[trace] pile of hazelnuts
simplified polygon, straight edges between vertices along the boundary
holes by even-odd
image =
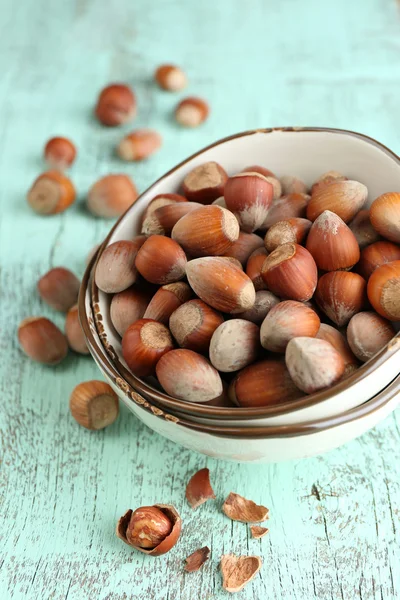
[[[115,329],[122,338],[122,355],[131,372],[138,377],[156,376],[161,387],[168,395],[185,401],[227,406],[255,407],[279,404],[330,387],[347,376],[382,349],[396,335],[392,322],[400,319],[400,192],[386,193],[375,199],[369,209],[364,208],[368,197],[366,186],[337,172],[325,173],[308,189],[304,182],[293,176],[278,177],[263,166],[252,165],[230,177],[217,162],[207,162],[196,167],[185,176],[180,194],[161,194],[152,199],[143,214],[141,234],[130,240],[117,241],[106,248],[99,259],[95,273],[95,283],[104,293],[111,294],[110,316]]]

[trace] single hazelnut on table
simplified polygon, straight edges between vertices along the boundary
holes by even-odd
[[[66,356],[68,352],[68,345],[66,337],[54,323],[45,317],[28,317],[21,322],[18,328],[18,339],[21,348],[28,357],[37,362],[50,365],[55,365],[61,362]]]
[[[351,229],[355,236],[361,250],[367,246],[376,242],[380,240],[381,238],[379,234],[373,227],[370,220],[370,213],[369,209],[364,209],[359,211],[353,219],[349,224],[349,228]]]
[[[104,218],[115,218],[120,216],[138,199],[138,192],[132,180],[126,174],[111,174],[103,177],[93,184],[88,193],[87,200],[87,206],[89,210],[93,215]]]
[[[187,86],[187,77],[183,70],[178,66],[169,64],[165,64],[158,67],[155,72],[154,77],[159,87],[165,90],[174,92],[179,91],[183,89]]]
[[[308,395],[331,386],[340,380],[345,371],[345,364],[341,354],[328,342],[322,339],[307,337],[299,337],[291,339],[286,347],[285,359],[286,365],[292,379],[297,387]]]
[[[374,200],[370,208],[370,220],[375,230],[388,240],[393,242],[400,243],[400,192],[391,192],[383,194]]]
[[[185,251],[191,256],[195,258],[205,256],[218,256],[223,254],[228,251],[234,241],[238,239],[239,235],[239,225],[235,216],[228,210],[216,205],[204,206],[183,216],[175,225],[172,230],[171,235],[172,239],[179,243]]]
[[[229,391],[229,395],[233,403],[241,407],[249,408],[252,407],[275,406],[289,402],[298,398],[302,395],[292,380],[286,367],[284,361],[267,359],[255,363],[245,368],[239,372],[231,384]]]
[[[254,286],[250,279],[240,268],[229,262],[226,258],[218,257],[204,257],[189,261],[186,266],[186,274],[190,285],[197,296],[209,305],[217,310],[233,314],[239,313],[251,308],[254,304],[255,300],[255,291]]]
[[[233,242],[229,249],[225,252],[224,256],[229,257],[235,258],[244,266],[245,266],[250,256],[258,249],[264,247],[263,239],[259,236],[253,233],[247,233],[240,230],[238,239]]]
[[[223,588],[228,592],[235,593],[240,591],[254,578],[261,568],[262,564],[262,559],[257,556],[237,556],[233,554],[222,555],[220,565],[223,581]]]
[[[203,403],[214,399],[220,396],[223,391],[222,381],[218,372],[202,355],[187,349],[176,349],[169,352],[162,357],[158,362],[156,368],[156,372],[159,382],[167,394],[173,397],[190,402]]]
[[[199,126],[208,118],[209,112],[209,105],[203,99],[196,97],[187,97],[178,104],[175,110],[175,119],[181,126],[192,128]]]
[[[310,196],[302,193],[293,193],[281,197],[273,201],[273,202],[264,221],[260,227],[260,229],[264,230],[268,229],[277,222],[291,218],[302,218],[306,216],[306,209]]]
[[[128,510],[119,520],[117,526],[116,535],[127,544],[144,553],[153,556],[159,556],[168,552],[177,542],[179,538],[181,530],[181,519],[177,511],[172,505],[156,504],[157,505],[140,507],[134,511]]]
[[[85,338],[84,333],[80,324],[78,313],[78,305],[74,305],[74,306],[70,308],[67,314],[65,325],[65,332],[68,343],[70,348],[77,353],[85,355],[89,353]]]
[[[370,277],[367,286],[367,290],[368,298],[374,309],[382,316],[392,321],[400,321],[400,259],[392,262],[382,265],[375,270]]]
[[[143,316],[144,318],[153,319],[168,326],[170,315],[180,306],[191,298],[193,294],[189,285],[184,282],[176,282],[171,284],[167,284],[159,288],[149,303]]]
[[[309,220],[301,218],[292,218],[282,221],[280,221],[271,226],[267,232],[265,238],[265,246],[268,252],[272,252],[274,250],[280,245],[287,243],[293,243],[302,244],[308,233],[312,224]]]
[[[247,320],[257,324],[261,324],[264,320],[267,315],[273,307],[280,303],[280,299],[270,292],[266,290],[260,290],[256,291],[256,295],[254,304],[252,308],[238,315],[242,319]]]
[[[50,170],[43,173],[35,180],[27,194],[27,200],[32,209],[39,214],[44,215],[56,214],[65,211],[70,205],[74,203],[76,196],[76,192],[72,181],[66,176],[59,171],[55,170]]]
[[[64,170],[72,165],[76,157],[76,149],[72,141],[67,138],[61,137],[54,137],[47,142],[44,151],[44,157],[49,167],[53,169]]]
[[[326,210],[317,217],[312,226],[308,234],[306,245],[307,250],[311,253],[319,269],[326,271],[347,270],[354,266],[358,261],[360,257],[360,250],[356,239],[353,233],[340,217],[329,210]]]
[[[224,321],[223,316],[201,300],[200,299],[190,300],[179,307],[171,314],[169,321],[169,327],[172,334],[180,347],[185,348],[201,353],[207,353],[210,345],[210,341],[215,331]]]
[[[360,361],[365,362],[371,358],[389,343],[392,338],[396,335],[396,331],[391,323],[382,317],[373,312],[360,312],[352,317],[347,328],[347,340],[351,349],[354,354]]]
[[[146,208],[142,217],[142,228],[146,221],[153,216],[154,212],[159,208],[169,205],[177,203],[187,202],[187,199],[183,196],[179,194],[171,193],[164,194],[159,194],[154,197],[148,204]]]
[[[311,198],[307,207],[307,218],[312,221],[315,221],[317,217],[325,211],[331,211],[336,214],[346,223],[352,220],[359,211],[363,208],[368,196],[368,188],[360,182],[348,180],[346,181],[336,181],[324,188],[312,192]]]
[[[282,177],[281,176],[280,181],[283,195],[286,195],[294,193],[307,194],[307,187],[305,183],[300,179],[294,176],[286,175]]]
[[[245,168],[240,172],[251,172],[258,173],[264,176],[267,180],[273,187],[273,200],[275,200],[282,195],[282,189],[280,181],[275,175],[274,173],[267,169],[263,167],[257,165],[253,165]]]
[[[210,499],[215,499],[216,497],[210,482],[209,472],[209,468],[203,468],[196,472],[190,479],[186,487],[186,491],[185,492],[186,498],[192,509],[196,509]]]
[[[210,361],[217,370],[221,372],[231,372],[240,370],[255,361],[260,352],[260,331],[258,326],[250,321],[242,319],[233,319],[220,324],[214,332],[211,339],[209,351]]]
[[[162,139],[159,133],[154,130],[148,129],[138,129],[125,136],[119,143],[117,147],[117,154],[122,160],[129,161],[140,161],[146,159],[159,150],[162,144]]]
[[[289,341],[295,337],[316,337],[320,326],[320,320],[315,311],[300,302],[289,300],[280,303],[273,307],[268,313],[261,326],[260,333],[261,344],[264,348],[273,352],[284,352]]]
[[[344,377],[355,371],[359,366],[359,362],[351,350],[347,341],[343,334],[333,327],[327,324],[321,323],[320,328],[316,336],[317,338],[329,342],[341,355],[345,364]]]
[[[378,241],[364,248],[361,252],[359,261],[356,266],[356,270],[367,280],[377,268],[384,264],[398,260],[400,260],[400,247],[392,242],[386,241]]]
[[[260,228],[265,220],[269,209],[273,200],[273,186],[264,176],[257,173],[243,172],[229,178],[225,185],[224,196],[227,208],[234,213],[238,220],[243,231],[250,233]]]
[[[245,272],[252,281],[256,291],[264,290],[268,289],[261,275],[261,270],[266,258],[269,254],[265,248],[258,248],[252,253],[248,259]]]
[[[349,179],[341,173],[335,170],[331,170],[321,175],[313,184],[311,190],[312,194],[316,193],[324,189],[331,184],[335,182],[343,181],[347,181]]]
[[[145,291],[131,287],[114,295],[111,301],[110,308],[110,315],[111,321],[118,334],[122,337],[130,325],[143,317],[147,308],[150,299],[148,294]]]
[[[365,279],[356,273],[345,271],[333,271],[325,274],[319,279],[314,298],[320,308],[338,327],[342,327],[348,323],[352,316],[364,308],[367,300],[366,293],[366,283]]]
[[[152,213],[143,220],[141,232],[147,235],[170,235],[176,223],[187,214],[202,207],[202,204],[195,202],[178,202],[162,206],[151,212]]]
[[[66,312],[77,302],[80,285],[79,279],[69,270],[63,267],[57,267],[50,270],[40,278],[37,284],[37,289],[40,296],[49,306],[58,311]]]
[[[95,110],[95,114],[97,118],[103,125],[110,126],[117,126],[131,121],[136,115],[136,99],[134,93],[127,85],[121,84],[111,84],[104,88],[101,92],[98,98]]]
[[[92,430],[100,430],[112,424],[117,418],[119,411],[119,406],[117,394],[113,390],[110,385],[102,381],[92,380],[81,383],[75,387],[70,396],[70,411],[75,420],[81,425],[87,429]]]
[[[157,235],[153,235],[148,238],[138,251],[135,263],[136,267],[139,272],[148,282],[160,285],[176,282],[184,277],[187,260],[184,252],[180,245],[174,240],[167,237]]]
[[[308,300],[313,296],[317,283],[317,266],[310,252],[298,244],[289,243],[280,246],[269,255],[264,261],[261,272],[261,276],[265,283],[268,289],[278,296],[287,299],[297,300],[301,302]]]
[[[183,181],[182,187],[184,195],[189,201],[196,202],[203,204],[210,204],[217,199],[223,196],[225,185],[228,179],[228,176],[224,169],[216,161],[210,161],[199,165],[190,171],[185,177]]]
[[[158,362],[162,356],[172,350],[174,346],[172,338],[167,327],[161,323],[148,319],[142,318],[129,326],[125,332],[122,339],[122,354],[124,359],[132,373],[138,377],[145,377],[154,374],[155,368]]]
[[[138,276],[137,269],[135,265],[136,256],[141,246],[146,240],[145,236],[139,236],[133,241],[123,240],[115,242],[106,247],[100,257],[97,264],[95,274],[95,283],[101,290],[107,293],[118,293],[128,288],[136,282]]]

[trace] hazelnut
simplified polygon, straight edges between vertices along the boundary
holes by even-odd
[[[355,236],[360,248],[361,249],[380,240],[381,239],[379,234],[373,227],[370,221],[370,212],[367,208],[359,211],[353,219],[349,224],[349,228],[351,229]]]
[[[150,201],[145,210],[142,219],[142,227],[150,217],[151,218],[157,209],[165,206],[177,203],[187,202],[187,200],[184,196],[177,194],[158,194]]]
[[[138,274],[135,262],[138,251],[146,239],[145,236],[139,236],[133,241],[123,240],[115,242],[106,247],[99,258],[96,268],[95,275],[95,283],[101,290],[107,293],[118,293],[128,288],[136,282]]]
[[[214,257],[203,257],[188,262],[186,268],[186,273],[189,283],[197,296],[212,307],[218,310],[232,314],[243,312],[253,306],[255,301],[255,289],[250,279],[241,269],[227,261],[226,258]]]
[[[223,588],[228,592],[234,593],[242,590],[255,576],[261,568],[262,564],[262,559],[257,556],[237,556],[233,554],[222,555],[220,566],[223,579]]]
[[[78,313],[78,305],[74,305],[74,306],[70,308],[67,314],[65,326],[65,331],[67,340],[70,348],[77,353],[85,355],[89,353],[86,342],[84,333],[80,324]]]
[[[324,189],[332,183],[342,181],[346,181],[349,179],[339,172],[334,170],[331,170],[321,175],[313,184],[311,190],[312,194],[316,193]]]
[[[223,388],[220,376],[216,369],[201,355],[187,349],[179,349],[170,351],[159,360],[156,368],[156,372],[159,382],[167,394],[173,397],[190,402],[203,403],[216,398],[222,394]]]
[[[209,106],[203,99],[195,97],[187,97],[178,104],[175,110],[175,119],[181,126],[192,128],[196,127],[203,123],[208,118],[209,112]]]
[[[286,365],[292,379],[298,388],[308,394],[324,389],[333,385],[341,379],[345,369],[344,361],[340,353],[328,342],[322,339],[307,337],[297,337],[290,340],[286,348],[285,359]]]
[[[274,174],[274,173],[267,169],[256,165],[252,165],[252,166],[242,169],[241,173],[248,172],[258,173],[263,175],[272,186],[273,188],[273,200],[275,200],[282,195],[282,189],[281,184],[278,178]]]
[[[190,299],[192,295],[192,291],[188,284],[183,282],[177,282],[165,285],[158,289],[148,305],[144,314],[144,318],[152,319],[157,321],[166,325],[169,323],[169,319],[172,314],[177,308]]]
[[[305,183],[300,179],[294,176],[286,175],[282,177],[281,176],[280,181],[283,195],[288,195],[294,193],[307,194],[307,187]]]
[[[75,201],[76,195],[75,189],[71,180],[59,171],[55,170],[51,170],[43,173],[35,180],[27,195],[27,200],[32,209],[39,214],[44,215],[56,214],[65,211]]]
[[[166,326],[161,323],[148,319],[143,318],[130,325],[124,334],[122,340],[122,353],[124,359],[132,373],[138,377],[145,377],[154,374],[155,368],[161,357],[173,349],[173,341],[169,331]]]
[[[123,84],[111,84],[103,89],[99,96],[95,110],[95,114],[97,118],[103,125],[110,126],[117,126],[131,121],[136,115],[136,99],[134,94],[128,86]]]
[[[370,208],[370,220],[375,230],[388,240],[392,242],[400,243],[400,193],[393,192],[383,194],[373,201]]]
[[[146,554],[157,556],[167,553],[177,542],[179,538],[181,530],[181,519],[177,511],[172,505],[156,504],[157,505],[141,507],[134,511],[128,510],[118,521],[116,534],[125,543]]]
[[[400,321],[400,259],[392,262],[382,265],[375,270],[370,277],[367,286],[367,290],[368,298],[374,309],[382,316],[392,321]]]
[[[314,222],[324,211],[330,211],[336,214],[346,223],[352,220],[359,211],[363,208],[368,196],[368,190],[365,185],[356,181],[347,180],[345,181],[336,181],[325,187],[312,192],[311,199],[307,207],[307,218]]]
[[[335,271],[324,274],[319,280],[314,298],[321,309],[337,326],[341,327],[347,324],[353,315],[362,310],[366,303],[366,281],[359,275],[353,272],[341,271]]]
[[[290,300],[279,303],[270,310],[261,325],[260,334],[261,343],[264,348],[273,352],[284,352],[288,343],[292,338],[301,336],[314,337],[317,335],[320,325],[320,320],[315,311],[300,302]]]
[[[190,171],[185,177],[182,186],[184,195],[189,201],[196,202],[203,204],[209,204],[223,195],[225,186],[228,176],[224,169],[216,162],[210,161],[199,165]]]
[[[360,361],[366,362],[387,345],[396,333],[391,323],[385,319],[373,312],[360,312],[352,317],[347,328],[347,339],[351,349]]]
[[[106,218],[115,218],[121,216],[128,208],[134,204],[138,197],[138,192],[133,182],[127,175],[121,174],[111,174],[105,176],[100,179],[90,188],[87,198],[87,206],[90,212],[96,216]]]
[[[162,139],[159,133],[150,129],[139,129],[127,135],[120,141],[117,147],[117,154],[122,160],[129,161],[140,161],[146,159],[159,150],[162,144]]]
[[[260,290],[256,292],[255,302],[252,308],[240,314],[240,318],[246,320],[251,321],[257,324],[261,324],[271,309],[281,301],[275,295],[270,292],[266,290]]]
[[[221,323],[215,330],[211,339],[209,353],[211,362],[216,369],[221,372],[230,372],[237,371],[247,366],[256,360],[260,352],[260,331],[258,326],[250,321],[242,319],[234,319]]]
[[[49,271],[40,278],[37,284],[37,289],[40,296],[49,306],[58,311],[66,312],[77,302],[80,286],[80,282],[76,276],[68,269],[61,267],[56,267]]]
[[[345,364],[344,377],[355,371],[360,366],[356,358],[350,349],[347,341],[343,334],[333,327],[327,324],[321,323],[320,328],[316,336],[318,339],[322,339],[330,343],[341,355]]]
[[[51,169],[57,169],[62,171],[71,166],[76,158],[76,149],[73,143],[69,139],[62,137],[54,137],[47,142],[44,151],[44,157],[46,161]]]
[[[203,468],[196,472],[190,479],[187,485],[185,494],[186,498],[192,509],[196,509],[210,499],[215,499],[216,497],[210,482],[209,473],[209,468]]]
[[[302,193],[292,193],[286,196],[282,196],[274,201],[268,212],[266,217],[260,228],[264,230],[268,229],[277,222],[291,218],[301,218],[306,216],[306,209],[310,196]]]
[[[70,397],[70,410],[72,415],[77,422],[84,427],[90,430],[100,430],[110,425],[116,420],[119,410],[118,398],[111,386],[101,381],[92,380],[81,383],[74,388]]]
[[[215,331],[224,321],[222,315],[210,307],[201,300],[195,299],[184,303],[171,314],[169,322],[170,331],[180,347],[185,348],[201,353],[207,353],[210,345],[210,341]]]
[[[246,273],[252,281],[256,291],[264,290],[268,289],[261,275],[262,267],[268,254],[265,248],[258,248],[252,253],[248,259],[246,267]]]
[[[132,287],[118,293],[113,296],[110,306],[110,315],[111,321],[118,334],[122,337],[130,325],[143,317],[147,308],[149,301],[149,297],[146,292]]]
[[[240,231],[238,239],[233,242],[229,249],[225,252],[224,256],[229,257],[235,258],[244,266],[245,266],[249,258],[256,249],[263,248],[264,244],[263,239],[259,236],[253,233],[248,233]]]
[[[318,267],[325,271],[348,270],[357,263],[360,257],[360,250],[356,239],[353,233],[340,217],[328,209],[319,215],[314,222],[310,230],[307,238],[306,247],[313,257]]]
[[[68,352],[68,344],[66,338],[56,325],[48,319],[43,317],[30,317],[24,319],[20,324],[18,330],[18,338],[21,348],[28,357],[37,362],[50,365],[55,365],[61,362],[66,356]]]
[[[246,232],[252,232],[260,228],[265,220],[273,199],[273,186],[264,176],[257,173],[243,173],[243,172],[229,178],[225,185],[224,196],[227,208],[233,212],[239,221],[241,229]]]
[[[178,221],[187,214],[202,207],[201,203],[193,202],[178,202],[162,206],[151,212],[151,214],[145,218],[142,224],[142,233],[149,235],[170,235],[173,228]]]
[[[275,173],[268,169],[264,167],[257,165],[253,165],[246,167],[240,172],[253,172],[258,173],[264,176],[265,177],[271,177],[276,178],[276,177]]]
[[[309,300],[313,296],[317,283],[317,267],[313,258],[309,251],[297,244],[290,243],[280,246],[269,255],[265,260],[261,271],[261,275],[268,289],[278,296],[288,299],[303,301]]]
[[[168,64],[159,66],[155,72],[154,76],[155,80],[160,87],[165,90],[175,92],[181,90],[187,86],[187,79],[186,75],[183,70],[179,67],[171,64]]]
[[[153,235],[146,240],[137,253],[135,264],[138,271],[148,282],[161,285],[175,282],[181,279],[185,276],[185,270],[187,261],[186,256],[180,245],[174,240],[167,237],[157,235]]]
[[[171,235],[172,239],[179,243],[185,251],[192,257],[210,256],[216,256],[221,255],[228,251],[234,241],[238,239],[239,235],[239,225],[237,220],[233,214],[228,210],[216,205],[204,206],[183,216],[176,224],[172,230]]]
[[[307,235],[312,224],[309,220],[301,218],[294,218],[280,221],[271,226],[267,232],[265,238],[265,246],[269,253],[275,250],[280,245],[287,243],[293,243],[302,244]]]
[[[359,261],[356,266],[356,270],[367,280],[377,268],[384,264],[397,260],[400,260],[400,247],[391,242],[385,241],[378,241],[364,248],[361,252]]]

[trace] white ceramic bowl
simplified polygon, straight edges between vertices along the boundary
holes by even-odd
[[[325,171],[334,169],[366,184],[369,191],[369,203],[383,192],[400,190],[400,159],[392,152],[371,138],[352,132],[328,129],[287,128],[250,131],[219,141],[186,160],[161,178],[148,189],[114,226],[103,247],[118,240],[129,239],[139,232],[141,214],[151,199],[157,194],[177,192],[186,174],[197,165],[210,160],[216,160],[231,174],[237,172],[247,164],[260,164],[266,166],[281,176],[285,174],[297,175],[310,184]],[[120,338],[112,326],[109,315],[110,296],[94,288],[94,306],[102,341],[116,359],[114,363],[125,379],[148,400],[154,401],[181,418],[191,418],[195,422],[206,424],[212,422],[221,426],[236,426],[290,425],[330,417],[358,406],[383,390],[399,373],[399,356],[400,341],[398,336],[381,352],[347,379],[330,389],[278,407],[228,409],[188,403],[168,397],[147,382],[138,379],[127,372],[122,356]]]

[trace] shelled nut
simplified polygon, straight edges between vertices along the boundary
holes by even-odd
[[[366,303],[366,283],[365,279],[356,273],[344,271],[334,271],[325,274],[319,279],[315,294],[315,299],[318,305],[321,309],[338,327],[342,327],[347,324],[353,315],[361,311]]]
[[[105,248],[98,261],[95,273],[95,283],[101,290],[107,293],[118,293],[128,288],[136,282],[138,274],[135,262],[138,251],[146,239],[145,236],[138,236],[135,241],[124,240],[115,242]]]
[[[321,189],[312,192],[312,195],[307,207],[307,218],[314,222],[324,211],[330,211],[336,214],[346,223],[352,220],[359,211],[363,208],[368,196],[368,190],[366,186],[361,183],[356,181],[347,180],[345,181],[336,181]]]
[[[240,370],[255,361],[260,352],[260,331],[258,326],[250,321],[242,319],[233,319],[220,324],[215,330],[211,339],[209,353],[211,362],[216,369],[221,372],[231,372]]]
[[[192,291],[188,284],[184,282],[176,282],[174,283],[165,285],[159,288],[149,303],[143,316],[145,318],[152,319],[167,325],[171,315],[177,308],[190,299],[192,295]]]
[[[273,352],[284,352],[289,341],[295,337],[316,337],[320,326],[320,320],[315,311],[300,302],[290,300],[279,303],[270,310],[261,325],[260,334],[261,343],[264,348]]]
[[[344,377],[355,371],[359,366],[358,360],[352,352],[344,335],[335,328],[325,323],[321,323],[320,328],[316,336],[317,338],[329,342],[341,355],[345,364]]]
[[[280,245],[287,243],[293,243],[302,244],[307,235],[312,224],[309,220],[301,218],[293,218],[284,221],[280,221],[271,226],[267,232],[265,238],[265,246],[268,252],[272,252],[274,250]]]
[[[246,269],[246,273],[253,283],[256,291],[265,290],[267,287],[261,275],[262,267],[268,254],[265,248],[259,248],[252,253],[249,258],[247,262]]]
[[[76,157],[76,149],[72,141],[64,137],[54,137],[47,141],[44,151],[44,156],[45,160],[51,169],[64,170],[72,165]]]
[[[187,79],[186,75],[182,69],[178,66],[169,64],[165,64],[158,67],[155,72],[154,77],[157,83],[163,90],[175,92],[181,90],[187,86]]]
[[[175,110],[175,119],[181,126],[192,128],[196,127],[203,123],[208,117],[210,112],[209,105],[203,99],[196,97],[187,97],[179,103]]]
[[[248,320],[253,322],[257,324],[261,324],[271,309],[281,301],[273,293],[266,290],[260,290],[256,292],[255,302],[252,308],[238,315],[242,319]]]
[[[153,235],[146,240],[139,250],[136,257],[135,265],[140,274],[150,283],[162,285],[175,282],[181,279],[185,276],[185,269],[187,261],[186,256],[180,245],[175,241],[167,237],[157,235]]]
[[[136,99],[134,93],[127,85],[121,84],[111,84],[102,90],[98,98],[95,110],[95,114],[97,118],[103,125],[110,126],[117,126],[131,121],[136,115]]]
[[[291,244],[281,245],[269,255],[265,260],[262,268],[261,275],[268,289],[278,296],[287,299],[291,299],[301,301],[309,300],[313,295],[317,284],[317,267],[313,258],[309,251],[297,244]]]
[[[360,312],[352,317],[347,328],[347,338],[350,348],[360,361],[366,362],[389,343],[396,333],[391,323],[385,319],[373,312]]]
[[[122,337],[130,325],[143,317],[149,303],[149,296],[145,291],[138,289],[132,287],[118,293],[113,296],[110,306],[110,318],[112,323],[118,334]]]
[[[372,204],[370,208],[370,220],[375,230],[388,240],[393,242],[400,243],[400,193],[394,192],[390,192],[379,196]]]
[[[28,357],[37,362],[50,365],[55,365],[61,362],[66,356],[68,352],[68,344],[66,338],[56,325],[48,319],[44,317],[30,317],[24,319],[20,324],[18,330],[18,338],[21,348]]]
[[[214,332],[224,321],[223,316],[201,300],[195,299],[184,303],[171,314],[169,322],[170,331],[180,347],[185,348],[201,353],[207,353],[209,348],[210,342]]]
[[[370,213],[369,209],[364,209],[359,211],[353,219],[349,224],[349,228],[351,229],[355,236],[360,248],[361,249],[380,240],[381,239],[379,234],[373,227],[370,220]]]
[[[138,192],[132,180],[126,174],[111,174],[103,177],[96,181],[89,190],[87,198],[87,205],[88,209],[93,215],[104,218],[116,218],[123,214],[138,199]]]
[[[240,231],[238,239],[233,242],[229,249],[225,252],[224,256],[235,258],[244,266],[247,262],[251,254],[256,250],[263,247],[264,245],[263,239],[259,236],[253,233],[248,233]]]
[[[74,305],[74,306],[70,308],[67,314],[65,325],[65,332],[68,343],[70,348],[74,351],[80,354],[90,354],[88,349],[83,331],[79,321],[78,310],[78,305]]]
[[[376,269],[382,265],[396,260],[400,260],[400,247],[392,242],[384,241],[378,241],[364,248],[361,252],[359,261],[356,266],[356,269],[367,281],[369,278]]]
[[[314,222],[308,234],[306,245],[307,250],[311,253],[318,267],[325,271],[334,271],[342,269],[349,269],[357,263],[360,257],[360,250],[356,239],[353,233],[340,217],[328,209],[319,215]]]
[[[162,140],[161,136],[157,131],[150,129],[137,129],[124,137],[119,143],[117,147],[117,153],[120,158],[125,161],[140,161],[146,159],[159,150],[162,144]]]
[[[400,259],[392,262],[382,265],[375,270],[370,277],[367,286],[367,290],[368,298],[374,309],[382,316],[392,321],[400,321]]]
[[[273,189],[272,185],[264,176],[257,173],[243,173],[243,172],[229,178],[225,185],[224,196],[228,209],[234,213],[238,220],[242,230],[249,233],[259,229],[265,220],[273,199]]]
[[[302,218],[306,216],[306,209],[310,196],[302,193],[292,193],[286,196],[282,196],[273,202],[264,221],[260,227],[262,230],[266,230],[279,221],[286,220],[290,218]]]
[[[66,312],[77,302],[80,285],[79,279],[69,270],[63,267],[52,268],[40,278],[37,284],[37,289],[40,296],[49,306],[58,311]]]
[[[305,183],[300,179],[295,176],[286,175],[282,177],[281,176],[280,181],[283,195],[286,195],[294,193],[307,194],[307,187]]]
[[[65,211],[70,205],[74,203],[76,196],[76,192],[73,183],[69,178],[59,171],[55,170],[50,170],[43,173],[35,180],[27,194],[27,200],[32,209],[39,214],[44,215],[56,214]]]
[[[156,234],[159,235],[170,235],[173,228],[180,219],[187,214],[202,207],[201,203],[191,202],[175,202],[177,203],[168,204],[160,207],[151,212],[151,214],[144,219],[141,230],[143,234],[150,235]]]
[[[111,386],[102,381],[93,380],[80,383],[75,387],[71,394],[69,403],[71,414],[78,423],[89,430],[100,430],[112,424],[118,416],[119,410],[118,398]]]
[[[225,186],[228,176],[224,169],[216,161],[210,161],[197,166],[191,170],[184,178],[182,186],[184,195],[189,201],[196,202],[203,204],[209,204],[223,195]]]
[[[148,319],[143,318],[130,325],[126,331],[122,339],[122,353],[124,359],[132,373],[138,377],[144,377],[154,374],[156,366],[161,357],[172,350],[174,346],[172,338],[168,329],[161,323]]]

